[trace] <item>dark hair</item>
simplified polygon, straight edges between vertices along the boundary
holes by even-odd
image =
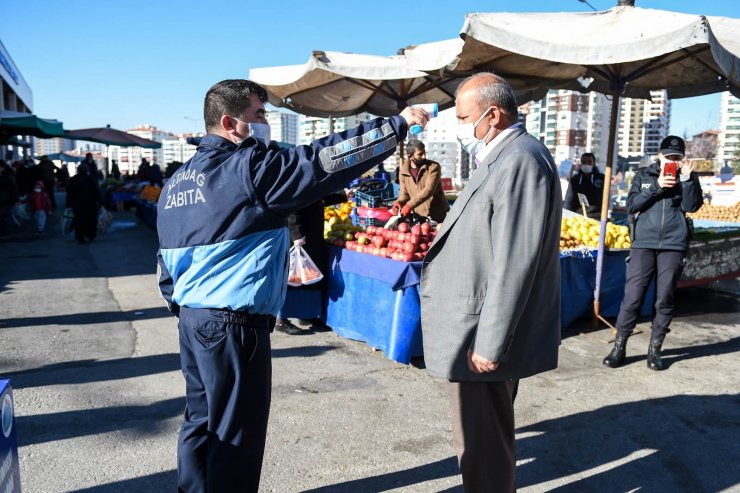
[[[421,141],[416,139],[412,139],[407,142],[405,146],[405,150],[408,157],[411,157],[415,153],[417,149],[421,150],[425,150],[425,145]]]
[[[501,77],[490,72],[480,72],[465,79],[459,84],[455,94],[456,97],[461,88],[471,81],[483,78],[480,89],[477,94],[477,101],[478,106],[482,111],[492,106],[496,106],[512,118],[516,118],[518,114],[518,110],[515,93],[507,81]]]
[[[585,152],[587,153],[583,153],[580,158],[581,160],[582,161],[584,157],[590,156],[593,161],[594,164],[596,164],[596,158],[594,154],[590,152]]]
[[[256,94],[262,103],[267,102],[267,92],[263,87],[256,83],[245,79],[231,79],[222,81],[216,84],[209,89],[206,95],[204,103],[204,116],[206,131],[209,133],[215,133],[219,128],[222,115],[227,115],[236,117],[251,105],[249,100],[250,94]]]

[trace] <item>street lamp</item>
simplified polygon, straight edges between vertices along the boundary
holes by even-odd
[[[578,0],[578,1],[587,5],[594,11],[597,11],[597,9],[592,6],[587,0]]]

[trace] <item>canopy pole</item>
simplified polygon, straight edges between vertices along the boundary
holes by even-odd
[[[607,217],[609,208],[611,185],[612,169],[615,149],[619,115],[619,107],[620,97],[619,93],[614,92],[612,101],[608,148],[604,174],[604,186],[602,194],[602,198],[600,222],[600,232],[597,259],[595,285],[593,307],[593,315],[592,326],[593,330],[598,329],[598,320],[603,319],[600,315],[600,293],[606,232]]]

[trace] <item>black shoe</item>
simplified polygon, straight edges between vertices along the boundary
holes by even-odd
[[[647,356],[647,367],[652,370],[659,371],[663,370],[665,368],[662,361],[661,356],[661,350],[664,339],[665,336],[658,336],[650,340]]]
[[[614,346],[612,350],[607,357],[603,360],[603,364],[608,367],[612,368],[616,368],[622,365],[625,359],[626,355],[626,343],[629,336],[621,336],[617,335]]]
[[[275,329],[281,332],[291,335],[299,335],[303,331],[289,321],[289,320],[285,320],[275,324]]]

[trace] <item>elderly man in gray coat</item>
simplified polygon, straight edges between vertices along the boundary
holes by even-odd
[[[456,114],[458,121],[458,139],[479,166],[451,209],[425,259],[421,282],[422,325],[426,368],[432,376],[447,379],[453,428],[453,444],[458,457],[466,492],[515,492],[514,402],[519,379],[556,368],[560,338],[560,279],[559,242],[562,202],[559,178],[550,152],[540,141],[528,134],[517,120],[517,107],[513,91],[505,80],[490,73],[479,73],[461,82],[456,97]]]

